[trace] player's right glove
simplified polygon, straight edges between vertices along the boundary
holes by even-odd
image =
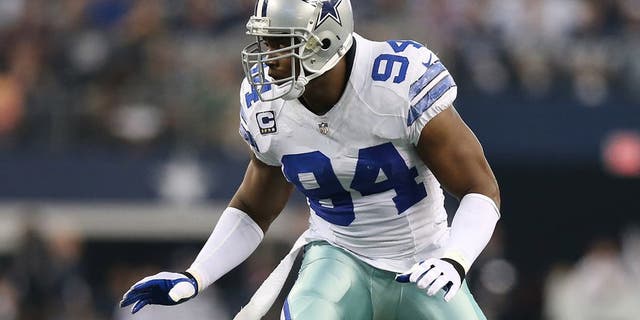
[[[191,274],[186,272],[182,273],[160,272],[158,274],[144,278],[132,286],[124,295],[119,307],[125,307],[134,304],[131,311],[134,314],[148,304],[169,305],[174,305],[182,303],[196,296],[198,292],[198,285],[196,280]]]

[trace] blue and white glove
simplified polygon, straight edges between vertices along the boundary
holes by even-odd
[[[396,276],[396,281],[405,283],[409,282],[414,283],[421,289],[425,289],[428,296],[433,296],[442,289],[446,292],[444,300],[448,302],[453,298],[460,288],[464,275],[464,268],[459,263],[452,259],[447,258],[439,259],[430,258],[416,264],[407,272]]]
[[[148,304],[169,305],[175,305],[186,301],[196,296],[198,292],[198,286],[197,282],[193,276],[186,272],[182,273],[160,272],[158,274],[144,278],[132,286],[124,295],[119,307],[125,307],[134,304],[131,311],[134,314]]]

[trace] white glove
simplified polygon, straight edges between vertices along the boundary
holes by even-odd
[[[444,299],[447,303],[453,298],[460,289],[464,274],[458,270],[464,270],[460,264],[457,270],[454,264],[458,263],[450,259],[438,259],[430,258],[414,265],[408,272],[396,276],[396,281],[401,282],[408,282],[415,283],[421,289],[426,289],[427,295],[432,296],[436,294],[439,290],[444,289],[446,293]]]

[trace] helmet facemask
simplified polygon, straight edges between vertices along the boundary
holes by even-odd
[[[273,10],[266,10],[266,0],[261,15],[256,9],[256,15],[252,16],[247,24],[247,33],[257,39],[242,50],[243,67],[247,80],[262,101],[270,101],[282,98],[286,100],[296,99],[302,95],[306,84],[311,80],[323,74],[335,66],[340,59],[348,50],[353,42],[352,35],[353,23],[350,4],[348,0],[338,1],[336,6],[342,2],[340,14],[344,17],[342,23],[333,21],[325,22],[317,20],[324,14],[323,9],[330,1],[310,0],[270,0],[268,4]],[[282,59],[290,59],[291,70],[289,75],[276,80],[268,75],[268,62]],[[264,43],[264,38],[273,38],[281,37],[290,39],[289,44],[275,48],[268,48]],[[295,10],[278,10],[277,7],[295,8]]]
[[[244,48],[242,52],[243,68],[248,81],[262,101],[271,101],[280,98],[287,100],[295,99],[301,96],[308,81],[306,77],[310,72],[304,68],[303,61],[311,58],[320,49],[318,38],[306,30],[293,28],[256,28],[248,26],[260,18],[253,17],[247,25],[248,33],[256,37],[255,41]],[[289,76],[277,79],[268,76],[268,62],[282,59],[290,59],[291,72]],[[289,39],[289,45],[278,48],[269,48],[265,44],[265,37],[280,37]],[[262,94],[271,90],[273,85],[280,87],[279,92],[268,96]]]

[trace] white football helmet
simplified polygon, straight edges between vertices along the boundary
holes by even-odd
[[[257,40],[242,50],[243,68],[247,79],[262,101],[269,101],[281,98],[288,100],[296,99],[303,94],[306,84],[311,80],[321,75],[335,66],[342,56],[346,54],[353,42],[353,18],[350,0],[258,0],[254,14],[247,23],[247,34],[255,36]],[[277,80],[268,76],[266,62],[286,58],[291,59],[291,76]],[[290,37],[290,45],[286,47],[266,49],[263,37]],[[263,95],[272,85],[279,86],[277,92],[271,93],[267,96]]]

